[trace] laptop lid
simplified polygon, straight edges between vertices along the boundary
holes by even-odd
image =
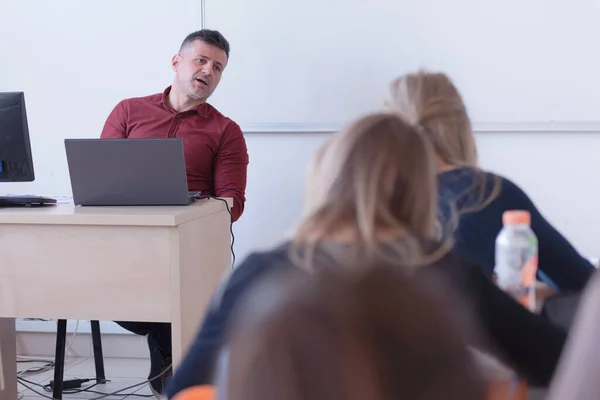
[[[65,139],[65,147],[74,203],[80,205],[106,206],[111,205],[185,205],[190,203],[187,181],[182,138],[151,138],[149,139]]]

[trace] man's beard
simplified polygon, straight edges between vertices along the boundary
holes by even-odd
[[[194,86],[196,81],[195,79],[187,80],[183,80],[178,77],[175,78],[175,83],[178,87],[180,92],[186,94],[190,98],[197,101],[205,101],[209,98],[212,93],[210,93],[207,95],[201,95],[197,94]]]
[[[196,93],[195,86],[195,80],[192,80],[188,85],[188,96],[195,100],[200,100],[205,101],[209,98],[212,93],[204,94],[200,95]]]

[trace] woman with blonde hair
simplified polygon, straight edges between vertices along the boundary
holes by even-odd
[[[504,211],[515,209],[526,210],[531,213],[531,224],[539,242],[539,271],[544,280],[559,291],[578,291],[584,288],[594,270],[590,262],[579,254],[576,250],[542,215],[525,192],[509,179],[482,170],[478,165],[475,141],[466,107],[458,90],[446,74],[421,71],[402,76],[391,83],[385,105],[386,109],[398,114],[432,142],[437,156],[439,211],[444,225],[453,237],[455,251],[464,257],[482,266],[487,276],[492,277],[494,265],[495,239],[502,227],[502,215]],[[458,221],[451,223],[457,215]]]
[[[466,313],[474,316],[475,324],[481,327],[490,343],[473,343],[491,351],[531,382],[546,385],[549,381],[565,340],[565,334],[551,325],[543,318],[531,313],[492,283],[482,272],[481,267],[464,261],[436,239],[437,188],[435,159],[431,142],[395,114],[377,114],[363,117],[341,132],[331,136],[317,154],[308,181],[305,212],[291,239],[273,250],[252,254],[236,268],[215,299],[191,348],[166,389],[169,398],[186,388],[211,382],[215,362],[232,321],[232,313],[248,289],[265,276],[276,271],[291,270],[299,274],[312,274],[318,277],[333,269],[362,270],[367,265],[386,264],[415,277],[415,282],[440,281],[438,293],[452,292],[461,298]]]

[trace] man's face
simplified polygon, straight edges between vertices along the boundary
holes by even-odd
[[[180,53],[174,56],[172,61],[173,69],[176,74],[175,81],[188,96],[196,100],[205,100],[210,97],[218,85],[220,81],[222,73],[226,66],[228,61],[226,53],[217,47],[208,44],[200,40],[196,40],[182,48]]]

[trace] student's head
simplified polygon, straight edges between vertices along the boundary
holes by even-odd
[[[470,120],[463,100],[458,90],[448,76],[442,73],[419,72],[404,75],[391,82],[385,104],[386,109],[397,113],[410,123],[419,129],[423,135],[427,136],[431,141],[439,158],[438,168],[445,168],[451,166],[477,166],[477,157],[476,146]]]
[[[172,67],[176,74],[174,84],[179,86],[180,90],[192,99],[204,101],[210,97],[219,84],[222,73],[228,62],[230,48],[227,40],[217,31],[204,29],[190,34],[183,40],[179,51],[172,59]]]
[[[227,344],[227,367],[217,374],[216,380],[222,400],[328,400],[332,399],[363,400],[405,399],[410,400],[479,400],[483,398],[482,384],[464,340],[463,332],[454,319],[455,310],[428,296],[414,280],[397,268],[371,265],[360,271],[330,269],[328,274],[296,276],[272,276],[254,287],[235,315]]]
[[[305,213],[295,233],[296,242],[317,243],[333,239],[339,239],[369,246],[377,243],[385,234],[430,238],[435,235],[437,190],[435,176],[435,163],[431,144],[412,127],[394,114],[373,114],[361,118],[342,131],[331,136],[316,155],[308,177],[305,204]]]

